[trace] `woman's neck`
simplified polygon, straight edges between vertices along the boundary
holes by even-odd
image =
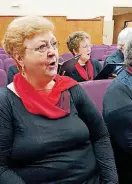
[[[87,61],[86,59],[85,61],[80,59],[79,58],[78,63],[81,65],[85,65]]]
[[[23,76],[33,87],[35,90],[50,90],[54,87],[55,83],[55,80],[54,82],[53,77],[49,77],[45,79],[41,78],[42,79],[38,80],[39,79],[33,76],[28,77],[26,74],[25,76]]]

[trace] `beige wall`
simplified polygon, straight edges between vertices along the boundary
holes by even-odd
[[[15,16],[31,14],[36,14],[44,16],[65,16],[68,18],[73,18],[82,19],[87,18],[85,19],[94,18],[100,16],[105,16],[105,20],[112,20],[113,12],[113,7],[131,7],[132,5],[132,0],[80,0],[32,0],[1,0],[2,2],[0,8],[0,15],[11,16]],[[17,5],[14,8],[13,5]]]
[[[127,25],[127,27],[132,27],[132,22],[128,22]],[[132,20],[132,19],[131,18],[131,20]]]
[[[114,30],[113,43],[117,43],[118,33],[119,35],[120,31],[124,28],[124,22],[130,20],[132,20],[132,13],[130,14],[118,15],[113,17],[114,21]]]
[[[89,19],[97,17],[104,16],[104,20],[106,21],[104,25],[104,30],[103,39],[105,44],[110,44],[112,41],[112,36],[113,24],[112,20],[113,16],[113,7],[132,7],[132,0],[80,0],[82,1],[76,0],[25,0],[6,0],[2,1],[2,3],[0,7],[0,16],[20,16],[24,15],[35,14],[45,16],[66,16],[68,20],[69,19]],[[12,6],[15,5],[15,7]]]
[[[114,23],[113,19],[112,21],[104,21],[103,37],[103,44],[110,45],[112,44],[113,36]]]
[[[73,32],[77,30],[83,30],[87,32],[91,35],[93,45],[94,44],[98,44],[96,45],[102,44],[103,32],[103,28],[104,18],[102,17],[99,19],[90,20],[92,19],[78,20],[74,20],[68,19],[64,16],[47,16],[47,18],[51,20],[55,25],[55,35],[57,39],[60,43],[59,52],[61,54],[68,51],[66,43],[67,37]],[[0,43],[5,33],[5,31],[9,23],[15,18],[17,18],[14,16],[0,16]]]

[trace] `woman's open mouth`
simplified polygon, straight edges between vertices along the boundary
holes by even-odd
[[[53,69],[57,68],[57,66],[56,61],[53,61],[48,64],[48,68],[52,70]]]
[[[56,62],[54,61],[52,62],[51,63],[50,61],[49,66],[55,66],[56,64]]]

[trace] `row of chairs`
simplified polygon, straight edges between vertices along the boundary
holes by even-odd
[[[106,58],[110,55],[117,51],[117,47],[116,46],[108,47],[105,46],[101,47],[93,47],[91,53],[91,58],[99,61],[105,61]],[[61,63],[66,61],[72,58],[73,56],[73,54],[69,52],[65,52],[67,53],[64,53],[60,56],[59,61]]]
[[[8,57],[2,60],[1,55],[0,53],[0,69],[6,70],[5,71],[7,74],[9,67],[15,64],[13,59]]]
[[[106,91],[112,80],[108,79],[109,80],[105,80],[89,81],[80,83],[80,84],[84,89],[88,95],[91,99],[101,115],[102,113],[102,103],[104,95]],[[3,87],[7,85],[7,75],[5,71],[1,69],[0,70],[0,87]]]
[[[110,49],[108,48],[117,47],[117,44],[107,45],[103,44],[101,45],[92,45],[92,48],[100,48],[104,47]],[[4,49],[1,47],[0,48],[0,53],[2,50],[4,54],[5,53]]]
[[[114,53],[115,51],[116,53],[117,47],[113,46],[114,47],[108,47],[110,48],[105,47],[95,48],[97,47],[93,48],[92,49],[91,54],[91,58],[95,59],[99,61],[102,61],[100,60],[105,61],[106,57]]]
[[[106,90],[110,84],[111,82],[111,80],[100,80],[102,81],[96,80],[98,81],[93,81],[83,82],[79,84],[84,88],[84,89],[86,92],[90,97],[100,113],[102,113],[102,101],[104,94],[106,91]],[[2,51],[4,50],[0,48],[0,83],[0,87],[3,87],[7,85],[7,72],[10,66],[14,65],[14,62],[12,58],[8,58],[10,57],[6,54],[5,53],[1,54],[1,50]],[[60,59],[58,60],[61,60],[61,56]],[[73,55],[70,56],[73,57]],[[63,61],[63,58],[62,59]]]
[[[0,69],[0,87],[5,87],[7,84],[7,76],[6,72],[2,69]]]
[[[103,99],[105,92],[106,94],[107,89],[110,85],[112,81],[112,79],[108,79],[104,80],[96,80],[92,81],[82,82],[80,84],[83,88],[87,94],[91,99],[93,103],[98,110],[101,115],[102,115],[103,105]]]
[[[109,45],[102,45],[98,46],[94,46],[92,47],[91,58],[94,59],[98,60],[99,61],[105,61],[106,57],[107,57],[113,53],[117,50],[117,46],[115,45],[107,46]],[[72,53],[66,52],[68,53],[64,53],[60,56],[59,61],[61,63],[67,61],[67,60],[72,58],[73,57]],[[0,59],[4,60],[5,59],[9,57],[5,52],[2,47],[1,49],[0,47]]]

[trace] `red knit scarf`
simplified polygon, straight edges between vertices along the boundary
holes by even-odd
[[[77,82],[72,79],[71,78],[62,76],[56,75],[55,80],[55,84],[53,88],[49,94],[46,94],[44,91],[43,96],[41,92],[41,94],[33,88],[27,80],[19,73],[15,75],[14,79],[13,83],[14,82],[15,89],[18,94],[20,97],[26,109],[30,112],[34,114],[43,115],[51,119],[56,119],[61,118],[69,114],[69,110],[70,108],[67,102],[69,102],[70,97],[68,91],[68,89],[78,84]],[[69,96],[69,100],[65,98]],[[62,98],[62,92],[63,94],[63,101]],[[66,106],[64,104],[65,102]],[[61,105],[60,103],[61,101]]]
[[[83,79],[87,81],[89,80],[93,80],[93,76],[94,74],[93,70],[93,66],[90,60],[88,60],[86,64],[86,70],[77,62],[76,61],[75,67],[78,72]]]

